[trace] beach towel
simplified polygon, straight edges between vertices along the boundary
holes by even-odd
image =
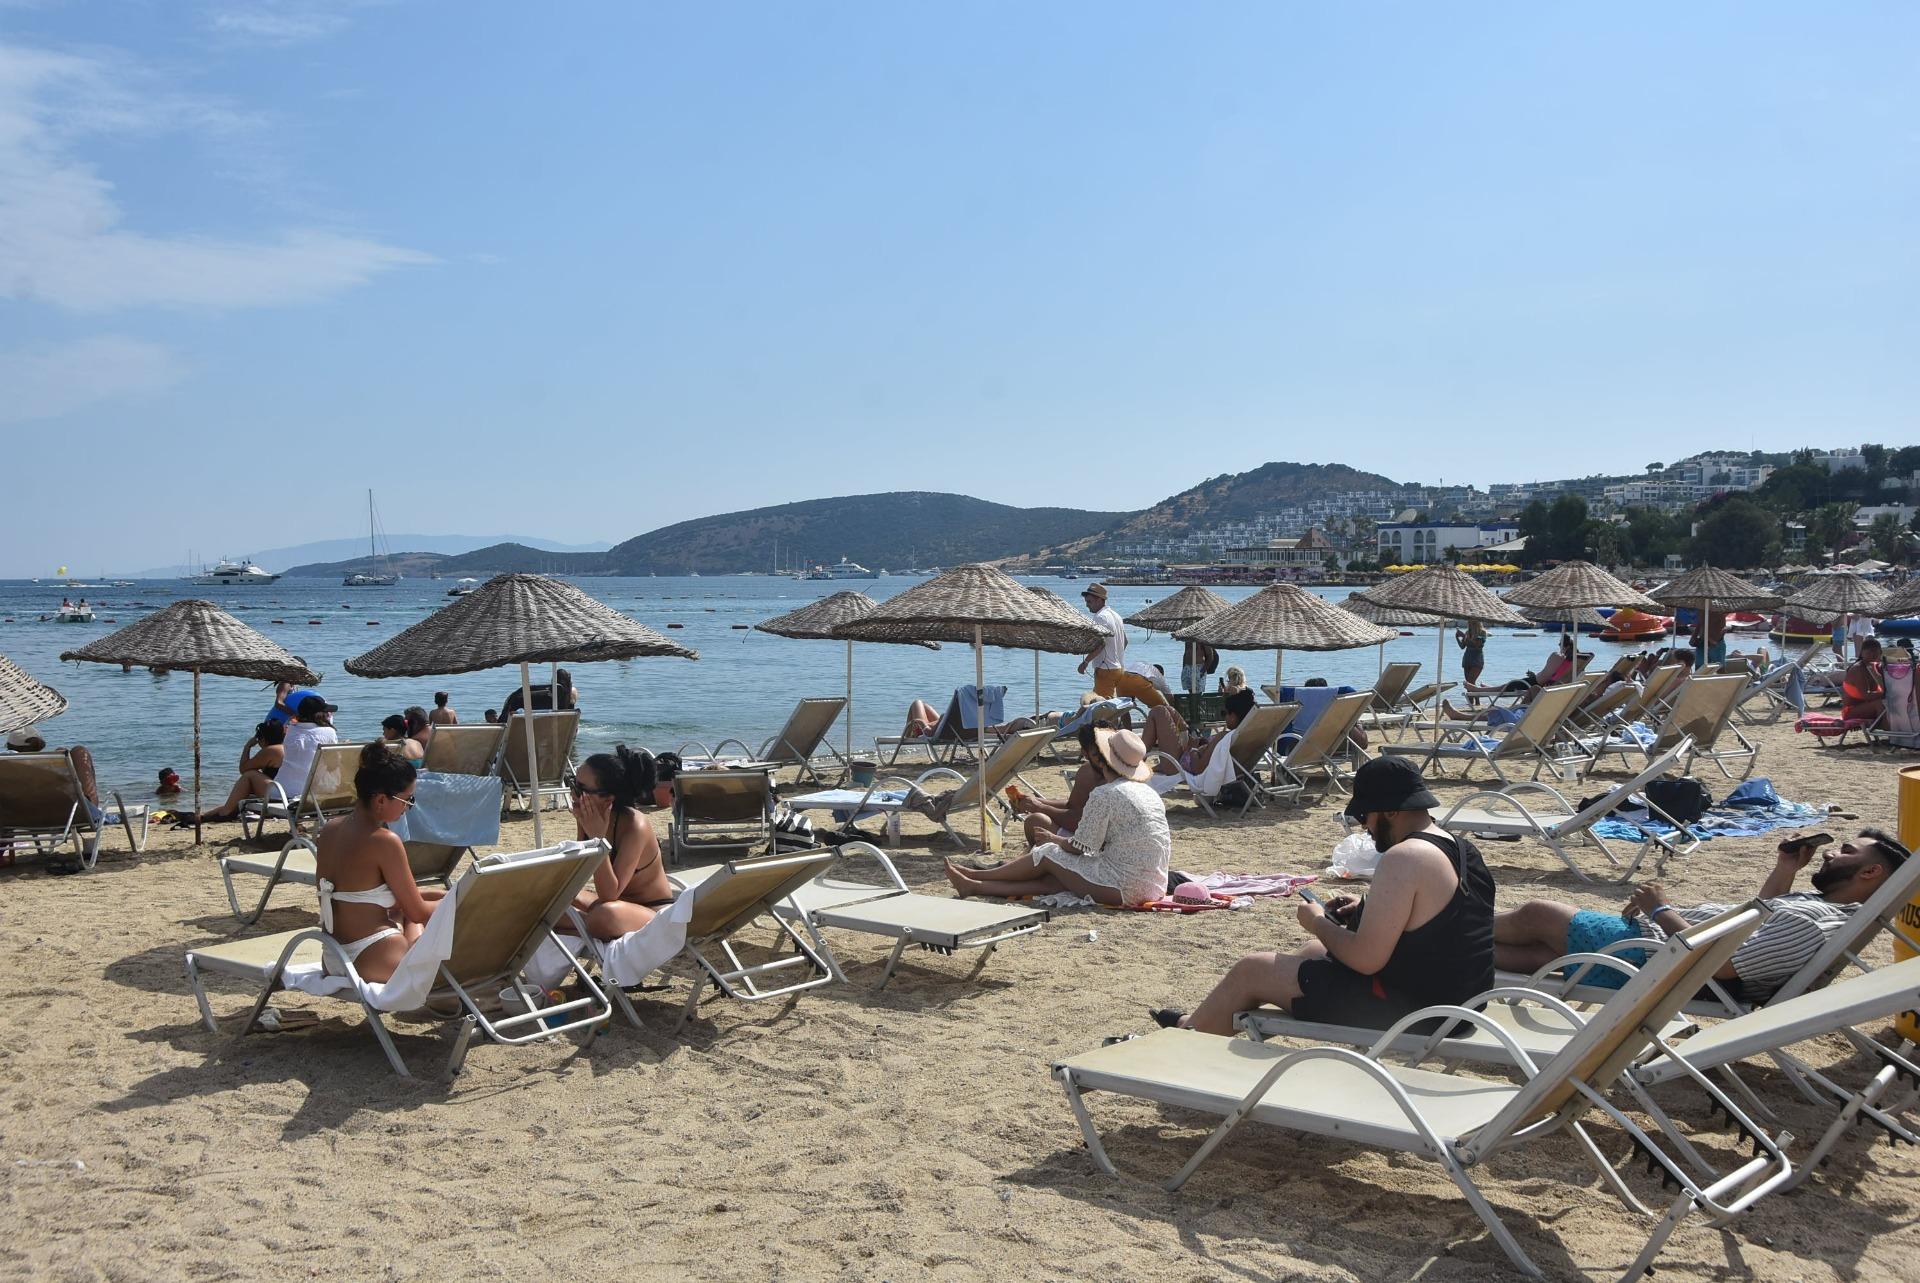
[[[321,963],[289,964],[282,973],[283,983],[289,988],[318,996],[328,996],[356,988],[364,1001],[377,1010],[395,1012],[420,1009],[434,989],[441,963],[451,956],[457,901],[451,894],[438,901],[421,934],[408,949],[391,979],[381,983],[368,982],[355,976],[337,976],[325,974]]]
[[[641,984],[646,978],[677,956],[685,948],[687,927],[694,913],[695,896],[684,893],[638,930],[601,945],[602,974],[606,981],[624,988]],[[551,939],[543,943],[526,968],[527,979],[544,988],[551,988],[565,978],[571,969],[571,960],[586,947],[578,936],[561,936],[565,948]]]
[[[420,772],[417,778],[414,806],[387,827],[402,839],[453,846],[492,846],[499,842],[502,786],[500,777]]]
[[[1811,713],[1797,719],[1795,723],[1795,731],[1813,734],[1818,738],[1833,738],[1840,737],[1851,731],[1863,731],[1875,725],[1875,719],[1847,718],[1829,714]]]
[[[1699,820],[1689,821],[1688,828],[1703,838],[1757,836],[1780,829],[1806,825],[1824,819],[1828,813],[1823,807],[1777,799],[1769,804],[1755,794],[1755,800],[1729,805],[1726,801],[1708,809]],[[1663,837],[1676,833],[1676,828],[1639,807],[1630,805],[1593,825],[1593,832],[1604,839],[1643,843],[1649,839],[1641,824]],[[1770,781],[1756,780],[1748,783],[1766,784],[1765,794],[1773,794]]]
[[[974,730],[978,727],[983,696],[980,688],[971,683],[958,688],[957,695],[961,729]],[[1004,710],[1005,686],[990,685],[984,688],[984,701],[988,726],[1000,724],[1006,720]]]

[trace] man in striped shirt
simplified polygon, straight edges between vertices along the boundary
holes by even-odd
[[[1773,912],[1715,976],[1736,1000],[1762,1003],[1811,960],[1830,933],[1847,923],[1853,912],[1911,857],[1907,848],[1883,830],[1867,828],[1825,856],[1810,877],[1811,891],[1792,890],[1798,873],[1809,865],[1818,844],[1800,837],[1788,838],[1777,847],[1776,863],[1757,894]],[[1534,900],[1494,918],[1496,965],[1503,970],[1533,972],[1568,953],[1592,953],[1626,940],[1646,939],[1654,943],[1736,906],[1705,904],[1682,909],[1671,906],[1660,881],[1642,884],[1628,900],[1622,914],[1599,913],[1552,901]],[[1597,967],[1582,977],[1585,984],[1619,988],[1626,975]],[[1645,949],[1620,951],[1622,960],[1638,966],[1647,956]]]

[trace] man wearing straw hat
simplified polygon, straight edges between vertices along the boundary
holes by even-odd
[[[1082,593],[1088,611],[1106,634],[1079,664],[1077,671],[1083,674],[1093,665],[1094,691],[1104,699],[1122,695],[1133,698],[1149,708],[1159,707],[1169,703],[1167,698],[1148,678],[1127,669],[1125,654],[1127,645],[1124,622],[1107,604],[1108,591],[1100,582],[1089,583]]]

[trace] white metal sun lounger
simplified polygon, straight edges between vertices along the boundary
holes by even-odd
[[[1000,943],[1036,932],[1051,918],[1048,910],[1028,904],[992,903],[949,896],[932,896],[912,892],[888,856],[870,843],[856,842],[840,846],[841,866],[825,870],[775,905],[776,913],[804,924],[817,936],[822,929],[845,930],[880,936],[895,942],[875,989],[883,989],[889,983],[905,950],[911,946],[946,955],[971,949],[981,950],[968,981],[978,976]],[[851,859],[871,860],[886,882],[859,881],[843,867]],[[820,951],[842,980],[846,976],[823,940],[818,940]]]
[[[1624,865],[1608,844],[1592,831],[1594,824],[1617,813],[1637,793],[1678,765],[1692,744],[1684,738],[1656,758],[1645,770],[1578,809],[1550,785],[1533,781],[1515,782],[1497,790],[1479,790],[1463,797],[1439,820],[1439,828],[1477,836],[1503,838],[1535,837],[1545,844],[1580,880],[1622,883],[1634,877],[1649,853],[1656,853],[1655,870],[1661,870],[1669,856],[1692,853],[1704,838],[1648,802],[1648,812],[1674,826],[1679,831],[1671,837],[1630,819],[1646,838],[1631,862]],[[1603,880],[1583,870],[1572,856],[1572,846],[1596,847],[1618,875]],[[1541,794],[1538,811],[1528,803]]]
[[[91,869],[97,862],[99,845],[106,825],[117,822],[124,827],[131,851],[144,851],[149,809],[143,804],[127,804],[118,792],[110,792],[111,805],[101,806],[101,817],[95,819],[70,755],[63,750],[32,753],[0,753],[0,836],[0,846],[23,845],[37,851],[51,851],[70,843],[80,867]],[[140,823],[140,835],[135,837],[133,821]]]
[[[353,782],[363,745],[356,743],[337,743],[318,746],[303,786],[290,793],[277,778],[271,782],[271,794],[266,798],[242,801],[238,814],[244,836],[251,840],[262,836],[270,820],[286,822],[290,837],[298,835],[304,827],[316,829],[328,819],[351,811],[357,803]]]
[[[1300,709],[1299,703],[1255,706],[1237,726],[1228,745],[1233,770],[1227,780],[1241,784],[1248,793],[1237,814],[1244,815],[1251,807],[1303,792],[1304,784],[1295,776],[1280,777],[1283,769],[1267,766],[1277,742]],[[1209,817],[1219,818],[1215,806],[1219,796],[1201,791],[1207,772],[1197,777],[1186,772],[1172,755],[1157,749],[1149,757],[1156,764],[1169,763],[1177,769],[1173,780],[1158,771],[1150,782],[1164,796],[1174,788],[1184,788]],[[1261,779],[1262,769],[1268,769],[1268,779]]]
[[[449,1002],[460,1025],[445,1073],[457,1075],[476,1027],[497,1043],[522,1044],[597,1025],[611,1014],[611,1004],[583,969],[574,968],[587,996],[541,1008],[518,978],[608,851],[604,841],[569,842],[521,854],[484,856],[452,885],[388,982],[362,981],[338,942],[324,930],[314,928],[198,946],[185,951],[186,971],[208,1031],[219,1032],[202,979],[209,972],[238,977],[260,989],[237,1038],[255,1029],[271,996],[291,984],[309,992],[329,992],[360,1005],[393,1070],[403,1077],[409,1072],[381,1018],[381,1012],[429,1011],[429,1003]],[[529,1010],[519,1015],[491,1016],[485,1003],[490,987],[510,984]]]
[[[841,771],[849,768],[844,756],[827,741],[827,735],[847,705],[845,697],[800,698],[782,729],[759,746],[758,752],[750,749],[744,741],[736,738],[721,739],[710,749],[699,741],[689,741],[678,750],[684,764],[709,763],[735,768],[775,770],[789,766],[798,768],[798,778],[824,783],[813,762],[822,751]],[[739,754],[730,757],[724,752],[730,745],[739,748]]]
[[[1591,761],[1592,753],[1564,734],[1570,714],[1588,688],[1581,682],[1573,682],[1539,689],[1519,720],[1508,727],[1504,735],[1488,744],[1484,724],[1462,723],[1451,741],[1447,740],[1448,728],[1443,722],[1433,743],[1426,745],[1384,744],[1381,751],[1386,754],[1424,757],[1423,770],[1436,771],[1442,761],[1462,762],[1461,779],[1477,764],[1486,764],[1503,784],[1509,781],[1504,766],[1532,762],[1534,780],[1550,764],[1565,762],[1581,769]]]
[[[1781,1148],[1703,1075],[1694,1080],[1755,1140],[1757,1156],[1724,1174],[1696,1169],[1699,1153],[1666,1131],[1680,1158],[1607,1097],[1627,1067],[1650,1047],[1666,1048],[1661,1034],[1682,1000],[1726,961],[1760,921],[1762,911],[1749,907],[1667,942],[1610,1004],[1598,1010],[1549,1063],[1540,1067],[1517,1044],[1509,1051],[1524,1080],[1517,1084],[1392,1065],[1379,1058],[1410,1025],[1439,1016],[1471,1021],[1493,1032],[1498,1025],[1466,1007],[1431,1008],[1409,1016],[1364,1053],[1343,1047],[1315,1046],[1297,1049],[1170,1028],[1058,1062],[1054,1066],[1096,1165],[1114,1172],[1083,1098],[1089,1091],[1108,1091],[1223,1116],[1206,1141],[1166,1186],[1177,1190],[1240,1122],[1247,1119],[1359,1144],[1428,1157],[1441,1165],[1516,1267],[1534,1278],[1541,1274],[1485,1197],[1469,1171],[1492,1155],[1562,1129],[1572,1131],[1611,1190],[1634,1210],[1647,1212],[1580,1125],[1581,1117],[1596,1110],[1625,1132],[1636,1153],[1679,1191],[1621,1283],[1641,1278],[1679,1222],[1699,1208],[1716,1224],[1726,1222],[1792,1178],[1792,1168]]]
[[[419,769],[438,773],[482,776],[494,774],[508,726],[502,723],[482,723],[475,725],[451,725],[434,727],[427,741]]]
[[[513,803],[531,808],[552,801],[561,806],[566,805],[565,775],[573,769],[572,755],[582,715],[578,709],[532,712],[536,769],[530,769],[527,750],[526,710],[515,710],[505,721],[506,730],[503,737],[498,769]]]

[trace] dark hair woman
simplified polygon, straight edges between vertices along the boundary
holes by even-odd
[[[437,890],[423,891],[415,883],[402,840],[386,827],[412,807],[416,781],[416,768],[389,743],[370,743],[363,748],[354,781],[357,804],[353,812],[327,823],[319,836],[315,858],[322,927],[335,938],[361,978],[373,982],[388,981],[444,892]],[[337,964],[329,954],[328,970],[337,972]]]
[[[284,759],[285,724],[270,719],[257,725],[254,733],[243,747],[239,762],[240,775],[223,804],[199,814],[200,821],[235,818],[245,800],[270,797],[272,784]],[[193,819],[185,818],[179,822],[185,826],[191,826]]]
[[[393,714],[383,719],[382,726],[383,743],[417,767],[424,756],[424,747],[408,736],[408,719],[402,714]]]
[[[574,906],[583,913],[589,934],[598,939],[612,940],[642,927],[675,898],[664,869],[660,845],[640,805],[653,800],[658,775],[653,755],[618,744],[613,753],[594,754],[582,762],[568,781],[579,837],[604,839],[612,850],[595,872],[593,889],[577,898]]]

